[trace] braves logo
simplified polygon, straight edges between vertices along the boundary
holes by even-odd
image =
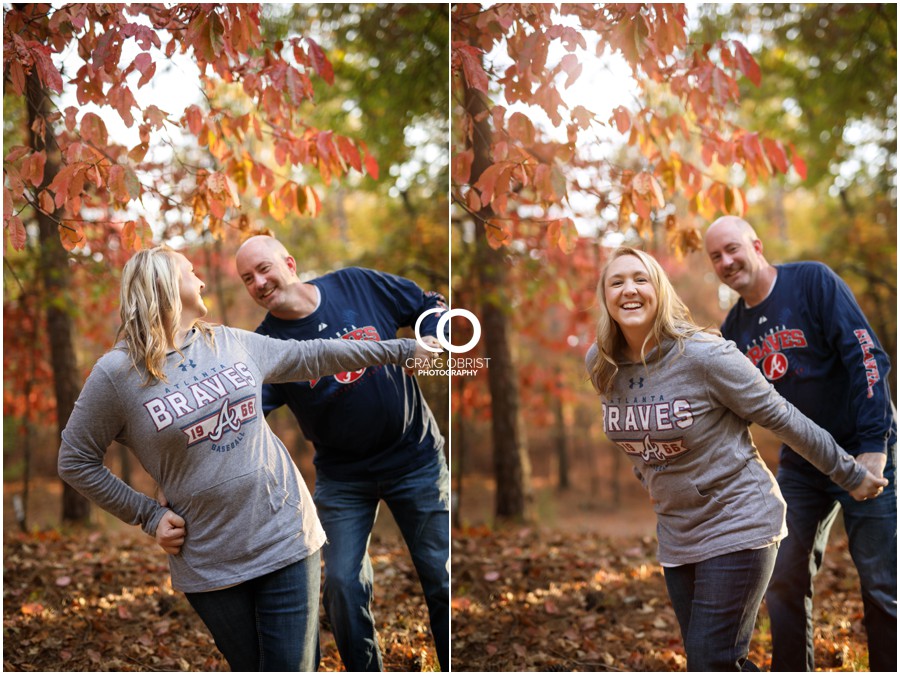
[[[638,456],[646,463],[651,464],[666,463],[670,460],[688,451],[683,439],[663,440],[653,440],[649,434],[645,434],[641,440],[616,440],[617,444],[629,455]]]
[[[776,381],[785,375],[788,370],[788,361],[786,356],[780,352],[775,352],[766,357],[763,362],[762,369],[764,376],[770,381]]]
[[[340,336],[341,339],[354,340],[370,340],[379,341],[380,337],[375,326],[368,326],[363,328],[357,328]],[[339,384],[344,385],[354,382],[362,377],[366,370],[365,368],[354,371],[348,371],[335,374],[333,377]],[[321,378],[309,380],[310,387],[314,389]]]
[[[652,458],[659,461],[665,460],[665,456],[661,451],[660,447],[652,441],[649,434],[644,436],[642,449],[640,455],[645,462],[649,462]]]
[[[241,429],[242,425],[256,418],[256,402],[255,395],[251,395],[232,404],[227,398],[223,402],[218,412],[181,429],[188,438],[188,447],[205,440],[218,441],[229,431],[237,432]]]

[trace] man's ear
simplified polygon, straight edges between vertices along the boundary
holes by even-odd
[[[755,239],[753,242],[753,247],[757,254],[762,255],[763,253],[763,242],[759,239]]]
[[[288,255],[285,259],[286,264],[291,272],[296,276],[297,274],[297,267],[295,259],[292,256]]]

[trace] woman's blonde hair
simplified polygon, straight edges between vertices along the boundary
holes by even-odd
[[[693,321],[689,310],[678,295],[660,264],[650,254],[628,247],[620,247],[611,254],[603,270],[598,286],[597,295],[600,315],[597,326],[597,352],[590,366],[590,376],[592,384],[599,393],[606,394],[610,392],[619,369],[618,361],[626,345],[624,336],[619,326],[610,316],[605,297],[605,284],[610,265],[618,258],[628,255],[638,258],[646,268],[651,283],[657,295],[658,308],[654,323],[641,348],[641,360],[646,365],[646,350],[648,343],[660,344],[666,339],[675,339],[681,352],[684,348],[684,340],[700,332],[715,332],[699,326]]]
[[[136,370],[145,374],[144,386],[157,381],[167,381],[164,369],[170,345],[174,345],[182,317],[182,304],[180,294],[181,276],[175,251],[164,245],[139,251],[130,258],[123,269],[120,293],[120,310],[121,324],[115,341],[123,340],[128,354]],[[198,319],[192,326],[201,331],[211,344],[213,335],[210,325]],[[181,354],[176,345],[176,351]]]

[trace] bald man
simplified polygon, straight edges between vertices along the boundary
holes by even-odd
[[[315,451],[316,480],[314,501],[328,540],[322,552],[325,563],[324,603],[346,671],[378,671],[383,665],[372,613],[373,569],[366,549],[381,500],[390,508],[405,540],[423,588],[441,669],[449,669],[449,477],[442,436],[415,378],[394,366],[361,369],[309,382],[267,385],[262,389],[264,413],[287,404]],[[414,327],[419,315],[431,309],[447,309],[441,295],[421,290],[413,281],[363,268],[345,268],[303,283],[298,277],[296,261],[279,241],[266,235],[248,238],[236,254],[236,268],[251,298],[268,312],[256,332],[276,338],[302,340],[319,338],[374,340],[394,338],[400,326]],[[423,319],[421,333],[433,341],[439,317],[435,312]]]
[[[722,325],[722,336],[733,341],[786,399],[831,434],[839,444],[875,474],[890,479],[882,496],[872,500],[857,502],[787,446],[782,445],[777,480],[787,504],[788,537],[782,541],[766,597],[773,640],[772,671],[814,671],[812,606],[813,578],[821,567],[831,525],[842,508],[851,554],[860,576],[871,671],[897,672],[896,573],[896,419],[887,380],[890,363],[848,286],[829,267],[817,262],[799,262],[773,266],[765,259],[762,243],[749,222],[728,215],[713,222],[705,234],[705,249],[720,280],[741,295]]]

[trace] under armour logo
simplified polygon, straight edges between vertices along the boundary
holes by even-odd
[[[643,388],[644,377],[638,378],[637,383],[634,378],[630,378],[629,383],[630,381],[629,388],[633,390],[636,386],[639,388]]]
[[[318,331],[320,332],[327,328],[328,327],[326,323],[320,323],[318,326]]]
[[[758,324],[760,325],[767,322],[767,317],[763,316],[762,315],[759,319]]]
[[[187,372],[187,365],[191,365],[190,366],[192,369],[197,367],[195,363],[194,363],[192,359],[189,359],[189,362],[186,366],[186,364],[183,363],[179,366],[183,372]]]

